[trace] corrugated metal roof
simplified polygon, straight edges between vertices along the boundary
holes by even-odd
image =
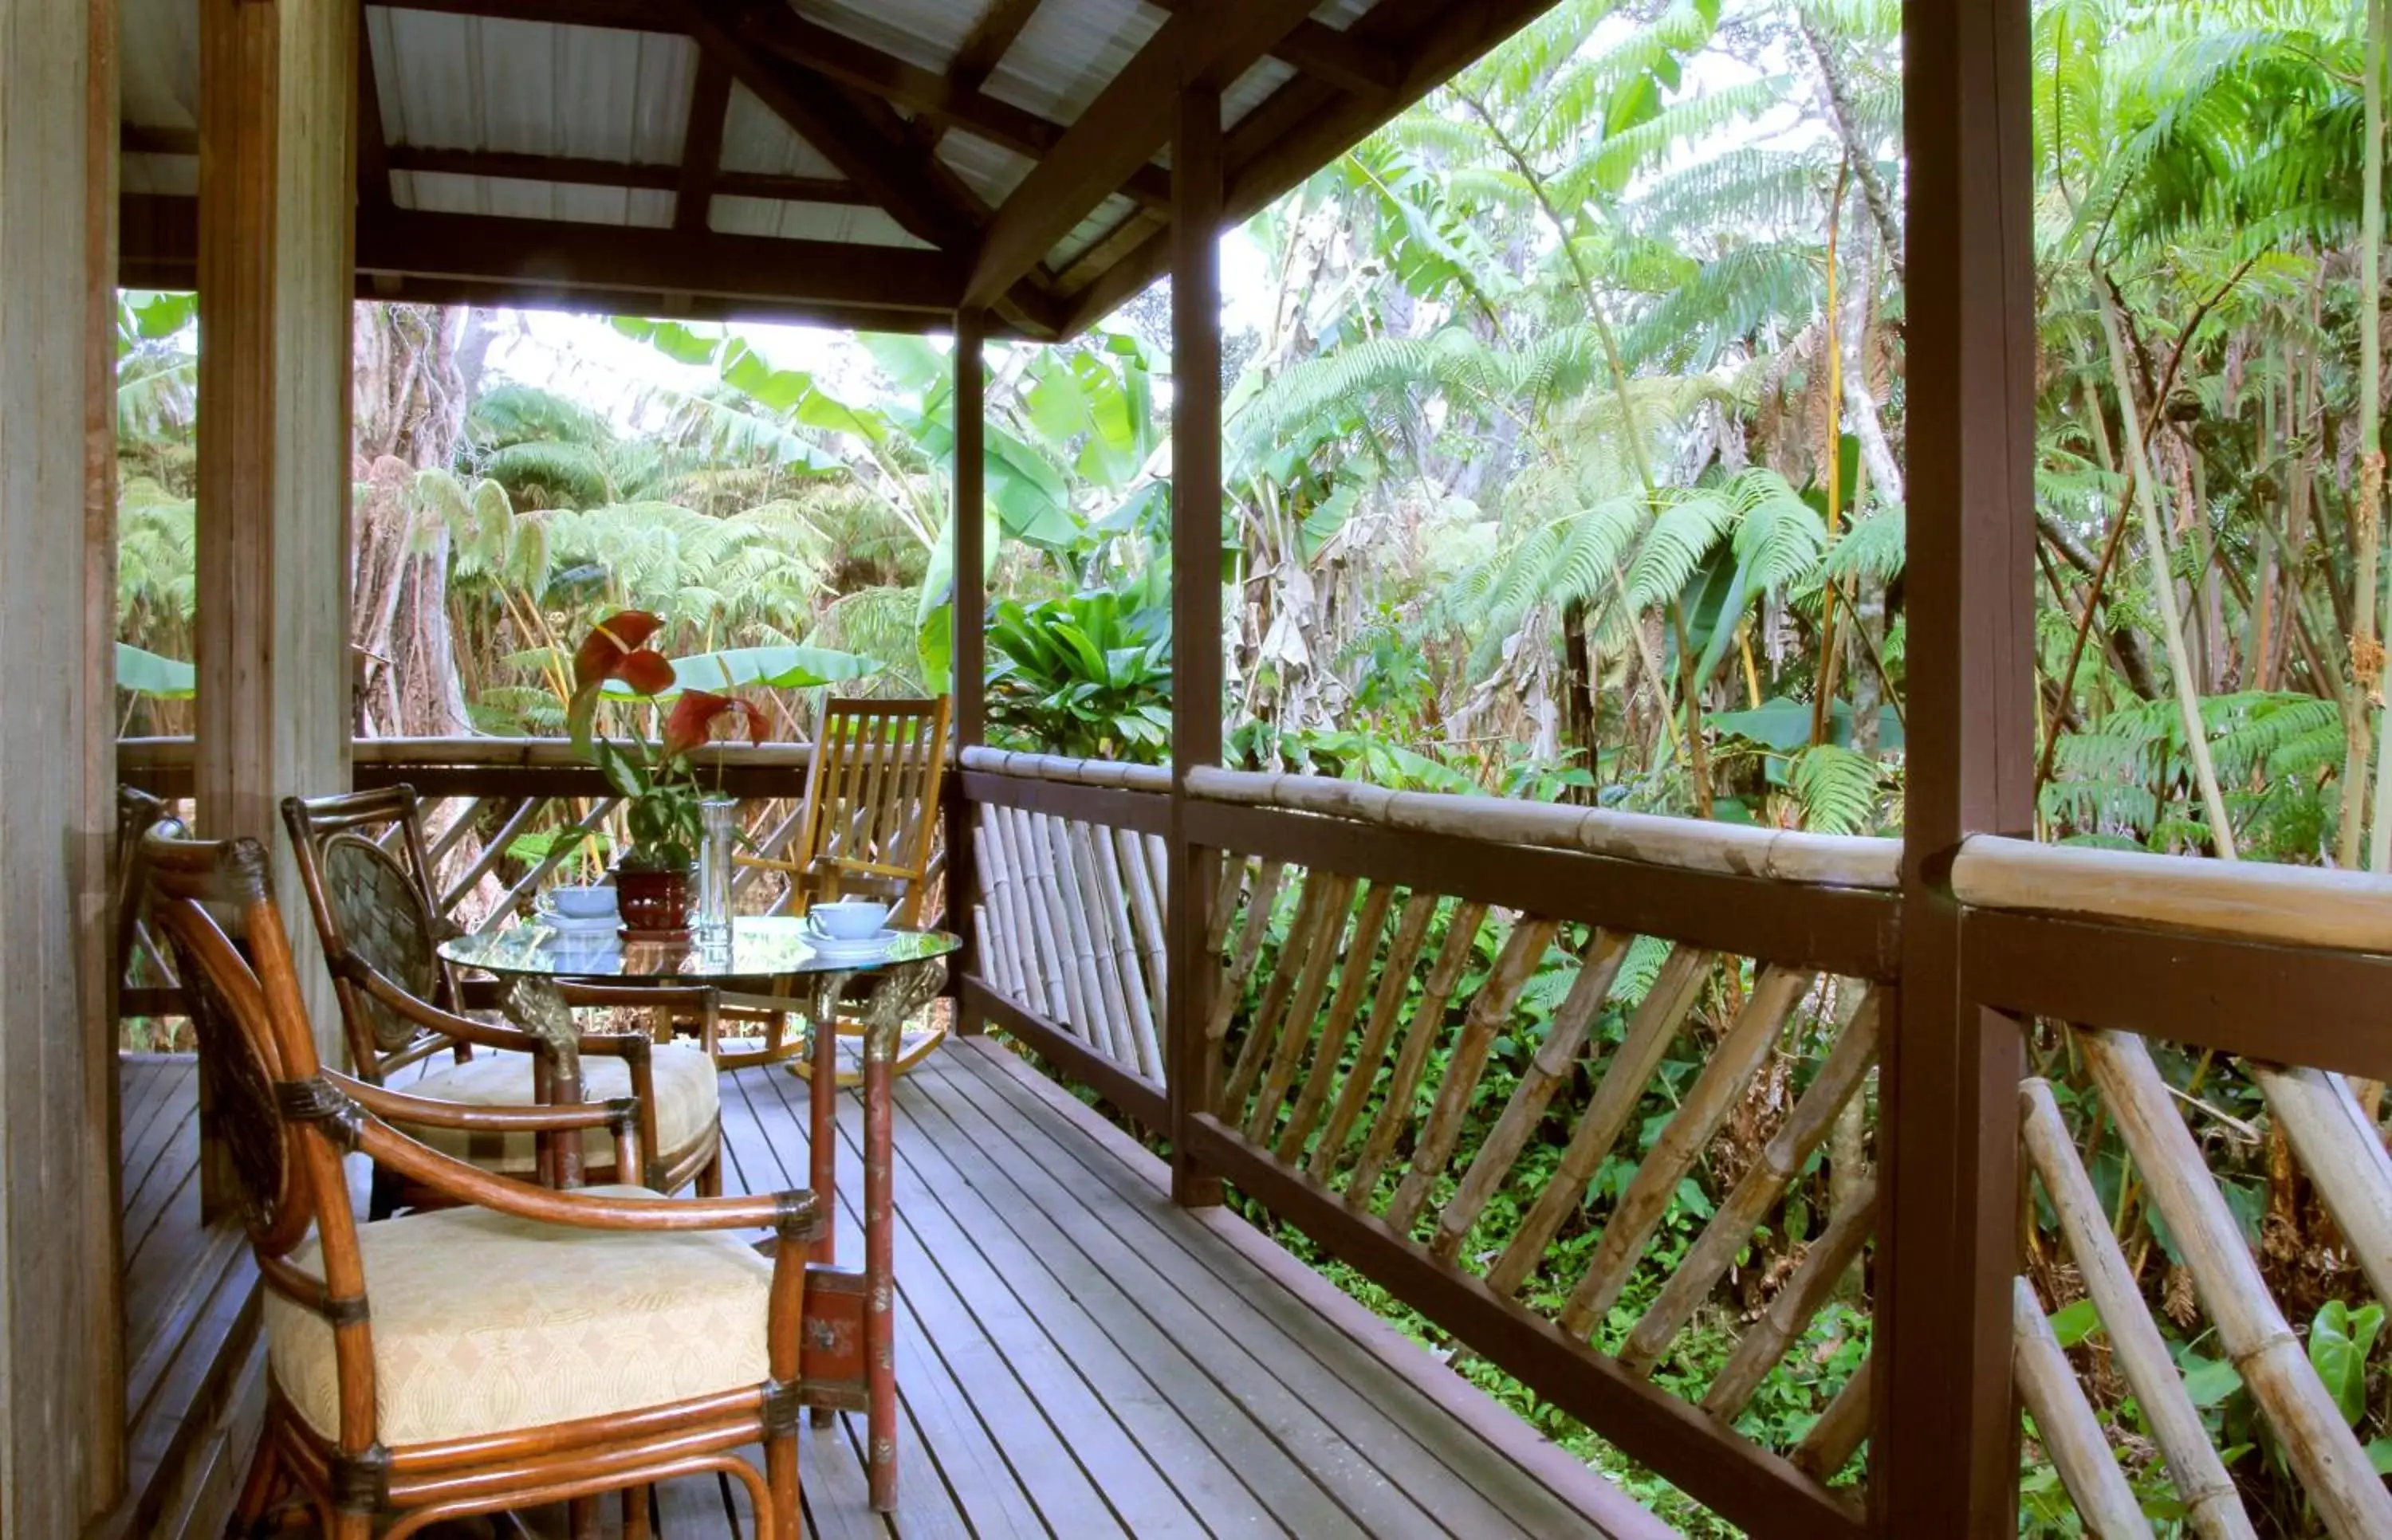
[[[682,36],[374,7],[367,11],[386,140],[391,144],[668,164],[679,162],[696,61],[696,45]]]
[[[1080,222],[1066,238],[1052,250],[1047,260],[1050,269],[1060,270],[1111,232],[1138,208],[1138,204],[1125,196],[1115,194],[1105,199],[1089,216]]]
[[[1293,68],[1273,58],[1265,58],[1248,70],[1228,86],[1222,95],[1224,126],[1233,126],[1297,74]]]
[[[1073,122],[1161,27],[1165,18],[1133,0],[1044,0],[984,88],[987,94],[1068,124]]]
[[[942,138],[937,154],[982,199],[993,206],[1002,203],[1030,173],[1035,163],[1028,158],[968,133],[952,132]]]
[[[914,64],[944,72],[979,18],[979,3],[958,6],[951,0],[806,0],[791,6],[810,19]]]
[[[836,177],[838,170],[825,157],[805,141],[744,85],[734,84],[727,113],[720,163],[722,170],[758,174]]]
[[[722,233],[875,246],[931,249],[929,243],[913,237],[884,211],[872,207],[775,201],[739,196],[717,196],[711,202],[709,227]]]
[[[669,227],[673,222],[675,196],[661,190],[617,188],[425,172],[394,172],[392,200],[401,207],[439,214],[458,214],[619,226]]]
[[[140,127],[187,130],[197,126],[198,72],[197,6],[190,0],[121,0],[120,32],[120,98],[123,122]]]

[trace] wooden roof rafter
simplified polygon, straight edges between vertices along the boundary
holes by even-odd
[[[675,194],[675,227],[685,232],[708,230],[715,185],[721,171],[722,149],[734,75],[729,62],[715,53],[701,50],[686,121]]]

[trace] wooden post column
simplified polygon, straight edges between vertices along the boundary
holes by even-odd
[[[112,346],[112,180],[116,111],[110,7],[85,0],[0,0],[0,1534],[73,1535],[115,1498],[122,1481],[124,1399],[116,1244],[113,1013],[107,979],[107,835],[112,815],[113,504],[89,482],[92,459],[112,463],[113,397],[102,382]]]
[[[351,711],[347,626],[351,298],[358,6],[346,0],[200,0],[201,123],[197,676],[195,769],[198,826],[208,837],[255,836],[279,852],[275,877],[300,958],[317,955],[275,807],[281,796],[346,790]],[[309,1001],[326,1058],[339,1062],[340,1038],[320,966],[311,967]]]
[[[984,348],[987,319],[983,310],[963,309],[956,317],[954,403],[955,434],[951,514],[954,574],[952,667],[955,753],[984,744],[986,732],[985,611],[986,607],[985,404]],[[956,983],[978,974],[982,965],[973,917],[980,892],[974,811],[965,796],[960,773],[945,779],[950,927],[967,943],[956,975]],[[963,1004],[963,992],[957,988],[957,1030],[977,1034],[984,1024]]]
[[[1185,835],[1186,783],[1191,770],[1219,764],[1222,752],[1222,432],[1219,243],[1225,185],[1219,91],[1190,82],[1180,93],[1173,155],[1173,472],[1171,510],[1174,690],[1172,862],[1166,922],[1170,944],[1166,1057],[1176,1200],[1191,1207],[1219,1203],[1220,1182],[1201,1172],[1188,1152],[1193,1115],[1213,1110],[1219,1095],[1217,1062],[1203,1040],[1216,966],[1203,951],[1207,905],[1217,884],[1218,858],[1195,848]]]
[[[2018,1249],[2018,1086],[2022,1068],[2020,1024],[1977,1004],[1962,970],[1962,916],[1948,878],[1957,846],[1974,833],[2033,833],[2033,375],[2029,0],[1908,0],[1904,39],[1908,207],[1908,734],[1902,998],[1882,1072],[1886,1202],[1878,1282],[1871,1463],[1878,1533],[1955,1539],[2015,1535],[2017,1417],[2011,1396],[2012,1282]]]

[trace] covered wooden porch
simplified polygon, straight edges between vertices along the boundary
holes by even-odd
[[[898,1102],[902,1509],[884,1518],[866,1500],[860,1415],[807,1430],[809,1535],[1664,1535],[1668,1530],[1234,1215],[1172,1205],[1165,1165],[990,1038],[961,1042],[902,1083]],[[246,1249],[216,1247],[196,1223],[197,1102],[194,1061],[162,1055],[125,1063],[128,1290],[134,1363],[145,1366],[209,1338],[209,1313],[239,1314]],[[805,1086],[787,1074],[755,1067],[724,1079],[729,1190],[772,1193],[807,1179]],[[710,1473],[663,1483],[656,1493],[656,1533],[670,1540],[753,1533],[746,1489]],[[844,1163],[860,1162],[860,1111],[850,1103],[842,1125]],[[525,1514],[535,1534],[556,1529],[561,1513]],[[186,1528],[183,1514],[159,1512],[160,1531]],[[852,1238],[862,1223],[851,1201],[841,1223]],[[174,1400],[162,1384],[144,1399]]]
[[[405,781],[445,799],[604,795],[544,744],[351,743],[344,585],[348,305],[357,293],[936,329],[958,339],[953,541],[958,709],[945,912],[972,939],[954,1004],[968,1033],[904,1088],[899,1187],[906,1533],[1639,1534],[1646,1519],[1223,1209],[1232,1187],[1477,1356],[1754,1534],[1995,1537],[2017,1529],[2021,1396],[2047,1434],[2091,1420],[2019,1276],[2030,1245],[2106,1270],[2101,1226],[2049,1226],[2026,1196],[2074,1190],[2026,1057],[2036,1022],[2067,1023],[2100,1061],[2100,1094],[2178,1236],[2196,1238],[2189,1283],[2237,1363],[2274,1354],[2264,1414],[2324,1528],[2345,1537],[2392,1534],[2392,1501],[2305,1363],[2141,1043],[2162,1038],[2248,1068],[2344,1234],[2392,1280],[2385,1150],[2345,1079],[2392,1081],[2392,884],[2349,874],[2268,873],[2033,846],[2032,264],[2025,0],[1916,0],[1906,7],[1910,745],[1903,841],[1832,840],[1222,769],[1221,552],[1218,234],[1545,8],[1535,1],[1096,0],[628,6],[594,0],[201,0],[195,12],[99,0],[0,0],[0,655],[10,670],[0,771],[0,1532],[27,1536],[213,1533],[253,1437],[262,1361],[240,1247],[203,1221],[194,1097],[172,1065],[122,1066],[108,847],[119,779],[192,798],[202,833],[275,839],[279,796]],[[1175,282],[1175,742],[1168,770],[995,753],[983,744],[982,340],[1068,335],[1166,269]],[[199,732],[181,746],[112,742],[110,289],[195,281],[205,331]],[[1696,1395],[1655,1380],[1690,1314],[1855,1097],[1871,1178]],[[1852,1012],[1757,1164],[1652,1295],[1621,1304],[1664,1199],[1766,1064],[1777,1027],[1826,979]],[[457,119],[386,87],[409,80],[462,90],[467,60],[501,43],[554,64],[628,49],[649,141],[455,141]],[[1869,1344],[1811,1427],[1756,1433],[1738,1416],[1857,1267]],[[1528,967],[1557,945],[1573,959],[1571,1022],[1484,1127],[1464,1120]],[[1730,1002],[1672,1119],[1605,1197],[1588,1184],[1698,995]],[[733,1168],[751,1189],[796,1181],[806,1158],[786,1078],[756,1069],[724,1080]],[[2219,1459],[2164,1358],[2136,1388],[2167,1419],[2167,1474],[2185,1503],[2218,1505]],[[848,1428],[809,1433],[806,1509],[816,1534],[874,1533]],[[2127,1534],[2140,1514],[2099,1437],[2054,1455],[2078,1509]],[[1640,938],[1659,970],[1618,1044],[1590,1037],[1613,976]],[[795,796],[802,747],[726,756],[743,796]],[[666,1489],[666,1534],[730,1527],[736,1498],[688,1482]],[[1016,1046],[1169,1147],[1167,1169],[1026,1068]],[[2139,1342],[2133,1289],[2109,1295],[2105,1325]]]

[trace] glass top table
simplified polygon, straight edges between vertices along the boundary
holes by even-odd
[[[900,929],[878,950],[825,945],[798,916],[745,916],[734,919],[728,948],[703,948],[691,941],[583,941],[536,921],[444,941],[438,951],[449,964],[504,976],[631,984],[731,987],[792,981],[810,976],[874,974],[942,959],[961,949],[961,938],[943,931]]]

